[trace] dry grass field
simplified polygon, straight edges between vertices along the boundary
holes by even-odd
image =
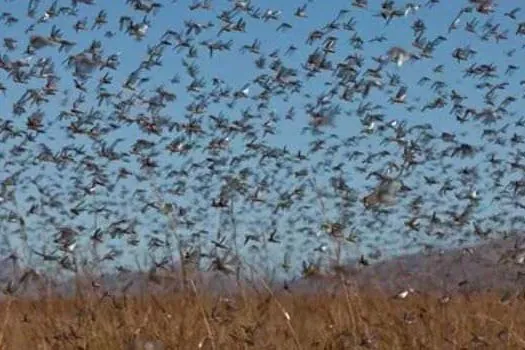
[[[189,275],[185,288],[179,283],[180,275],[175,272],[159,274],[154,278],[148,273],[134,273],[77,279],[60,287],[46,288],[37,280],[25,295],[20,287],[12,295],[0,299],[0,349],[313,349],[525,349],[525,287],[522,282],[522,265],[514,263],[498,263],[498,257],[514,245],[514,239],[496,241],[475,247],[466,253],[461,248],[444,253],[408,255],[365,267],[348,268],[331,275],[317,275],[297,281],[273,283],[254,279],[242,283],[224,275]]]
[[[244,349],[514,349],[525,348],[525,299],[519,293],[502,297],[501,293],[485,293],[455,294],[448,300],[442,295],[433,295],[416,292],[403,299],[372,289],[359,291],[351,282],[329,282],[325,291],[302,293],[278,289],[242,287],[238,293],[212,294],[193,285],[186,293],[182,291],[166,294],[112,297],[98,291],[72,298],[43,298],[36,300],[5,299],[0,306],[0,342],[2,349]]]

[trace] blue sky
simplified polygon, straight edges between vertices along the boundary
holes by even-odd
[[[255,55],[239,53],[239,48],[258,39],[261,43],[261,52],[267,56],[278,48],[284,64],[304,75],[301,65],[322,41],[310,46],[305,43],[309,33],[334,20],[342,8],[350,10],[339,22],[355,19],[357,32],[365,40],[364,50],[358,51],[348,43],[353,33],[341,30],[332,34],[338,37],[337,52],[331,57],[334,64],[357,52],[365,58],[364,68],[374,68],[378,65],[370,58],[382,56],[394,45],[414,52],[411,24],[420,17],[427,27],[426,35],[430,40],[442,35],[448,39],[437,47],[432,59],[407,63],[400,67],[390,64],[384,71],[399,75],[403,84],[408,86],[408,100],[420,107],[436,96],[428,86],[421,87],[416,84],[422,76],[445,82],[449,87],[468,97],[468,105],[481,107],[484,99],[475,86],[479,81],[463,78],[463,72],[471,63],[497,64],[500,75],[497,81],[509,80],[510,86],[500,96],[511,94],[519,99],[510,109],[519,111],[522,104],[520,97],[519,72],[509,78],[503,75],[507,64],[520,64],[523,40],[514,35],[518,21],[512,21],[502,14],[512,9],[513,2],[501,3],[493,15],[471,14],[462,19],[458,29],[448,34],[448,26],[466,1],[448,1],[430,8],[424,6],[417,12],[387,24],[376,16],[380,2],[370,1],[369,9],[352,8],[349,1],[313,1],[307,3],[307,18],[293,17],[295,9],[304,3],[293,1],[266,1],[252,4],[256,7],[283,11],[279,20],[264,22],[242,16],[247,21],[246,33],[225,33],[217,38],[220,23],[216,17],[233,4],[228,1],[213,1],[213,11],[188,10],[189,1],[161,1],[163,8],[155,15],[148,15],[151,25],[146,37],[139,42],[118,29],[119,17],[126,15],[139,22],[144,16],[122,1],[98,1],[94,6],[78,5],[78,17],[61,16],[35,26],[35,33],[48,35],[53,24],[62,30],[64,38],[76,42],[70,53],[75,54],[88,47],[93,40],[101,40],[105,56],[118,53],[121,67],[111,72],[113,82],[108,89],[118,94],[127,76],[137,68],[146,55],[146,49],[157,44],[166,30],[184,30],[184,21],[191,19],[199,23],[213,22],[216,26],[197,36],[196,43],[207,40],[234,40],[231,52],[218,52],[210,59],[206,48],[198,45],[199,57],[195,61],[208,85],[204,90],[211,91],[211,78],[221,78],[235,91],[261,74],[254,66]],[[161,186],[166,200],[190,207],[196,218],[200,215],[197,208],[209,206],[199,193],[188,193],[183,196],[172,196],[164,191],[174,186],[176,179],[157,179],[153,176],[141,184],[132,179],[122,182],[112,194],[102,191],[87,201],[116,200],[120,218],[136,218],[147,223],[140,231],[140,236],[149,237],[151,227],[158,227],[158,235],[162,236],[166,230],[166,219],[150,212],[141,216],[134,191],[144,187],[147,197],[152,198],[151,186]],[[292,121],[282,119],[278,122],[276,135],[267,137],[266,144],[306,152],[313,137],[300,131],[309,123],[304,108],[307,93],[314,97],[331,89],[323,83],[334,80],[330,74],[322,74],[318,77],[303,81],[303,93],[293,95],[286,101],[275,97],[263,119],[272,111],[281,116],[291,107],[295,108],[297,117]],[[399,253],[400,248],[413,242],[433,241],[434,237],[402,232],[403,213],[388,215],[386,228],[366,229],[362,222],[377,220],[358,206],[351,230],[362,233],[363,242],[358,245],[347,244],[344,249],[350,256],[375,250],[368,245],[384,250],[386,254]],[[471,122],[460,124],[450,112],[450,105],[441,110],[408,112],[405,107],[388,104],[389,93],[371,93],[370,101],[384,106],[385,120],[406,120],[408,124],[431,123],[436,134],[446,131],[456,133],[462,141],[480,145],[486,142],[479,137],[484,126]],[[151,79],[142,86],[147,95],[160,85],[177,94],[177,100],[161,112],[172,120],[183,122],[186,106],[195,98],[184,89],[190,82],[181,63],[186,52],[178,53],[168,46],[162,58],[162,66],[144,73]],[[269,258],[263,253],[260,261],[280,261],[287,245],[295,247],[296,261],[316,259],[319,254],[312,249],[324,242],[331,242],[322,233],[309,237],[291,227],[286,228],[286,220],[296,215],[291,212],[276,216],[277,225],[283,229],[284,244],[269,248]],[[25,16],[27,1],[12,1],[2,4],[2,10],[20,18],[19,22],[2,30],[2,38],[10,37],[18,40],[19,49],[13,52],[0,51],[12,60],[23,58],[28,39],[25,29],[37,20],[50,5],[51,1],[42,1],[33,20]],[[67,123],[58,121],[62,97],[60,93],[48,103],[42,106],[49,128],[32,147],[38,153],[36,144],[44,142],[56,152],[69,143],[84,144],[91,150],[91,143],[87,138],[67,139],[64,127]],[[176,168],[188,160],[167,155],[164,149],[166,142],[155,136],[147,136],[134,126],[121,128],[107,136],[108,144],[119,137],[125,140],[119,144],[120,151],[128,148],[140,137],[159,144],[161,166],[171,165]],[[363,127],[355,112],[360,102],[357,98],[354,102],[336,101],[343,112],[335,120],[336,127],[326,131],[344,138],[360,134]],[[60,89],[68,92],[68,109],[80,92],[75,91],[71,71],[62,63],[68,56],[54,48],[43,48],[30,59],[34,63],[41,57],[51,57],[61,78]],[[0,95],[1,116],[23,129],[27,115],[15,118],[10,109],[28,87],[13,83],[4,71],[0,71],[0,81],[9,88],[5,96]],[[497,43],[493,39],[484,41],[463,29],[465,22],[478,17],[480,28],[489,17],[493,23],[501,23],[501,30],[508,29],[508,39]],[[362,198],[375,183],[353,169],[354,164],[343,157],[344,149],[333,156],[334,163],[345,162],[343,176]],[[272,220],[267,212],[243,211],[238,214],[243,221],[253,222],[240,227],[242,242],[245,233],[258,229],[267,233]],[[208,244],[215,236],[220,215],[213,211],[206,211],[205,222],[199,221],[195,229],[180,231],[184,237],[191,237],[191,232],[200,228],[208,232],[198,239]],[[246,100],[229,109],[224,103],[211,106],[206,113],[217,115],[221,112],[230,120],[240,118],[242,108],[256,108],[257,101]],[[72,28],[75,22],[86,17],[90,27],[101,8],[107,11],[109,23],[101,29],[76,33]],[[34,228],[29,230],[31,247],[38,249],[50,239],[51,227],[37,229],[35,218]],[[294,188],[307,182],[303,179],[293,179],[271,167],[262,169],[253,164],[254,169],[273,174],[284,187]],[[146,239],[139,247],[130,249],[117,239],[109,244],[126,250],[124,262],[133,265],[133,257],[144,255]],[[513,151],[509,146],[500,148],[488,143],[481,157],[459,163],[455,160],[447,161],[455,167],[475,164],[485,157],[492,148],[503,155]],[[23,176],[28,177],[42,174],[55,182],[58,171],[51,165],[29,167]],[[478,52],[472,61],[458,63],[451,57],[454,48],[470,46]],[[95,91],[98,79],[105,72],[96,72],[86,84],[89,91],[84,109],[88,110],[90,105],[96,107]],[[81,216],[73,222],[58,214],[60,225],[84,225],[89,233],[95,224],[92,215]],[[308,216],[313,219],[313,232],[317,232],[324,214],[335,220],[338,214],[333,208],[324,213],[314,208]],[[320,186],[325,186],[332,175],[313,161],[324,156],[314,156],[306,167],[315,167],[320,172],[314,176]],[[407,184],[428,193],[421,183],[421,173],[440,175],[441,171],[435,162],[436,169],[422,171],[406,180]],[[363,151],[385,149],[379,136],[372,135],[360,145]],[[499,210],[495,205],[489,206],[492,194],[480,184],[479,192],[487,192],[481,205],[485,213]],[[61,192],[72,192],[71,168],[63,173]],[[36,192],[30,184],[17,190],[17,196],[24,197]],[[8,177],[17,168],[1,165],[0,179]],[[235,140],[231,151],[234,156],[243,152],[241,140]],[[383,43],[366,43],[369,38],[385,35],[388,40]],[[284,33],[275,30],[285,20],[293,27]],[[105,118],[109,118],[111,107],[103,105],[99,108]],[[299,48],[293,55],[283,56],[291,44]],[[400,159],[399,149],[388,145],[396,161]],[[198,150],[192,155],[197,161],[208,155]],[[436,75],[431,71],[440,64],[444,65],[444,72]],[[249,95],[256,95],[261,90],[252,83]],[[424,203],[430,208],[447,204],[445,197],[442,203]],[[98,217],[96,224],[103,226],[112,221]],[[169,81],[177,74],[182,79],[178,85]],[[4,146],[0,151],[9,150],[18,140]],[[35,80],[28,85],[36,88],[43,83]],[[103,36],[108,29],[116,34],[110,38]],[[511,57],[505,55],[511,48],[518,51]],[[309,196],[307,200],[316,208],[315,197]],[[129,169],[140,172],[132,160]],[[171,140],[179,135],[174,132],[166,135]],[[70,6],[69,1],[59,1],[60,6]],[[370,170],[382,168],[380,164],[372,164]],[[245,246],[247,256],[257,256]],[[73,205],[74,199],[61,197]],[[115,170],[124,164],[113,164]],[[392,88],[391,97],[398,88]],[[495,126],[504,126],[505,120]]]

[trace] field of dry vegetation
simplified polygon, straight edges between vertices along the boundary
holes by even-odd
[[[237,292],[212,293],[190,281],[186,290],[162,294],[145,292],[134,296],[109,296],[100,287],[84,288],[85,292],[72,298],[44,297],[37,299],[7,298],[0,304],[0,343],[2,349],[251,349],[514,349],[525,348],[525,298],[519,293],[504,295],[500,293],[456,293],[452,296],[415,292],[402,299],[378,290],[357,288],[351,281],[342,279],[321,284],[327,287],[304,292],[281,288],[271,288],[266,284],[238,287]]]

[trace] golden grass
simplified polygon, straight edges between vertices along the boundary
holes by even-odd
[[[0,343],[2,349],[266,349],[519,349],[525,348],[525,300],[519,295],[505,302],[501,302],[501,294],[489,293],[454,296],[447,304],[438,296],[415,294],[401,300],[374,290],[356,290],[343,282],[335,290],[318,293],[290,293],[286,291],[271,291],[268,287],[257,289],[243,288],[242,293],[218,296],[191,285],[188,291],[164,295],[152,295],[112,297],[99,295],[81,296],[74,298],[43,298],[36,300],[8,299],[0,304]]]

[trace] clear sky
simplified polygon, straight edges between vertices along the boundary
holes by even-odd
[[[215,26],[205,30],[194,40],[199,56],[194,61],[200,67],[200,76],[207,82],[204,91],[212,91],[212,78],[220,78],[235,92],[250,82],[250,98],[262,91],[253,81],[260,74],[270,71],[255,68],[254,60],[258,55],[240,52],[241,47],[259,39],[261,53],[270,61],[269,55],[277,49],[284,65],[297,70],[303,86],[300,94],[274,98],[256,125],[260,128],[273,112],[279,116],[275,134],[265,137],[266,144],[306,153],[315,137],[301,131],[309,122],[304,106],[332,88],[324,83],[337,81],[329,71],[307,80],[302,65],[317,47],[322,47],[323,39],[309,46],[306,42],[309,34],[336,19],[340,24],[355,21],[355,31],[336,30],[326,35],[337,36],[336,52],[330,56],[334,66],[350,55],[358,54],[364,58],[363,72],[378,65],[373,59],[385,55],[391,47],[400,47],[410,52],[418,52],[412,45],[414,38],[412,24],[420,18],[426,27],[425,37],[432,41],[442,35],[447,39],[436,47],[432,58],[408,62],[399,67],[392,63],[384,69],[383,78],[387,83],[389,74],[397,74],[407,89],[408,104],[417,107],[410,111],[403,105],[393,105],[387,100],[394,95],[399,87],[391,87],[371,94],[367,101],[383,106],[385,121],[405,121],[410,125],[430,123],[436,136],[443,132],[455,133],[462,142],[486,146],[481,155],[474,159],[444,160],[455,168],[480,163],[492,149],[505,156],[514,151],[512,144],[497,146],[480,138],[483,128],[497,128],[519,119],[522,102],[519,70],[512,75],[504,75],[508,65],[521,64],[523,37],[514,35],[523,13],[518,12],[516,21],[504,15],[519,2],[502,1],[494,13],[487,15],[477,13],[465,14],[457,24],[458,29],[448,32],[450,24],[467,1],[444,1],[432,7],[422,5],[418,11],[387,24],[378,15],[380,1],[370,1],[367,9],[352,8],[351,1],[307,1],[306,18],[299,18],[293,14],[304,3],[295,1],[253,1],[250,6],[282,11],[278,20],[255,20],[243,13],[235,17],[246,20],[246,33],[224,33],[217,37],[221,24],[217,16],[234,5],[229,1],[212,1],[211,11],[189,9],[190,1],[159,1],[163,6],[157,13],[147,15],[150,25],[145,37],[139,41],[119,29],[119,19],[126,15],[136,22],[142,21],[143,13],[135,10],[125,1],[97,1],[91,6],[79,2],[76,16],[61,15],[36,24],[32,33],[25,33],[28,26],[37,22],[53,1],[41,1],[32,20],[26,16],[29,1],[4,1],[0,10],[18,18],[18,22],[2,28],[0,39],[13,38],[19,47],[10,53],[4,46],[0,52],[11,61],[28,57],[30,65],[47,56],[54,61],[60,92],[40,107],[45,114],[46,133],[27,146],[32,149],[16,159],[26,159],[24,179],[43,174],[42,184],[57,181],[58,171],[54,165],[29,164],[39,152],[38,143],[45,143],[55,152],[70,144],[83,145],[95,156],[91,141],[85,137],[68,138],[65,128],[70,122],[58,120],[59,112],[70,108],[80,93],[75,87],[71,69],[64,63],[68,56],[85,50],[94,39],[101,42],[104,57],[117,53],[121,64],[115,71],[95,71],[86,84],[84,111],[92,107],[101,111],[101,125],[108,125],[113,111],[111,104],[96,105],[97,80],[107,72],[114,78],[106,89],[116,94],[122,91],[123,98],[133,93],[121,87],[127,78],[147,56],[147,49],[157,45],[167,30],[186,31],[184,22],[191,20],[201,24],[211,21]],[[72,219],[56,213],[58,226],[85,225],[86,238],[98,226],[104,227],[120,219],[136,218],[146,224],[138,229],[143,242],[137,248],[127,248],[124,239],[109,240],[109,245],[126,250],[124,262],[133,264],[132,259],[143,254],[151,236],[163,237],[166,231],[166,218],[149,210],[141,214],[138,189],[145,189],[148,200],[156,200],[151,186],[161,186],[163,199],[188,208],[197,225],[190,229],[178,229],[183,236],[210,245],[216,234],[220,215],[209,207],[210,199],[194,189],[181,196],[169,194],[167,190],[177,186],[177,174],[167,178],[168,169],[141,182],[132,179],[120,181],[111,194],[97,189],[97,195],[87,197],[87,201],[114,201],[119,213],[105,219],[98,215],[95,223],[91,213]],[[259,212],[247,206],[240,210],[240,247],[246,234],[259,230],[267,235],[274,219],[282,230],[283,244],[269,247],[270,256],[263,255],[262,261],[280,261],[288,246],[294,246],[297,262],[315,258],[320,254],[313,249],[330,240],[318,228],[328,217],[335,221],[339,213],[332,206],[335,202],[329,200],[327,212],[320,210],[315,196],[309,195],[304,201],[313,207],[305,216],[313,220],[306,225],[303,218],[292,226],[285,222],[296,215],[298,206],[274,217],[264,210]],[[421,111],[422,107],[439,94],[431,89],[433,81],[443,81],[447,95],[453,90],[467,97],[467,105],[480,109],[484,106],[483,93],[474,86],[484,81],[464,77],[464,70],[473,63],[497,65],[499,77],[490,81],[494,83],[509,82],[509,86],[498,94],[500,102],[508,94],[518,99],[508,110],[519,112],[489,127],[473,121],[460,124],[451,112],[452,102],[442,109]],[[401,150],[393,145],[381,146],[382,136],[372,134],[357,147],[363,152],[389,150],[393,155],[377,163],[365,164],[349,160],[343,147],[332,155],[312,155],[309,163],[298,165],[295,170],[314,167],[318,172],[305,178],[293,178],[271,166],[248,163],[258,175],[251,180],[252,185],[266,173],[275,175],[277,183],[290,190],[315,179],[322,187],[328,186],[330,177],[337,173],[315,162],[329,158],[335,165],[344,162],[342,175],[361,199],[376,182],[355,171],[355,166],[365,166],[369,171],[382,169],[387,160],[401,161]],[[359,245],[345,244],[344,250],[351,255],[380,248],[385,254],[398,253],[412,242],[433,242],[435,237],[421,233],[406,233],[403,223],[407,215],[404,211],[385,216],[385,226],[364,225],[378,220],[358,203],[347,231],[361,234],[362,241]],[[155,88],[161,86],[177,95],[177,99],[162,110],[161,115],[182,123],[188,106],[196,97],[185,88],[192,82],[181,63],[188,51],[167,46],[162,56],[162,65],[140,75],[150,79],[141,86],[145,96],[152,96]],[[167,131],[162,136],[146,135],[135,126],[122,126],[105,137],[108,144],[119,138],[124,139],[116,148],[125,152],[140,138],[153,141],[161,154],[156,158],[162,166],[177,168],[189,159],[168,154],[164,147],[181,133]],[[14,116],[12,107],[28,88],[42,87],[42,80],[33,79],[27,84],[15,84],[5,71],[0,71],[0,81],[8,90],[0,98],[0,117],[23,129],[28,115],[39,108],[32,106],[24,116]],[[355,111],[363,100],[359,97],[351,102],[336,98],[333,102],[343,111],[335,118],[335,126],[326,130],[325,138],[333,133],[344,139],[361,134],[364,126]],[[63,38],[77,43],[69,53],[59,52],[56,47],[44,48],[29,56],[24,52],[31,34],[49,35],[53,26],[61,30]],[[77,171],[87,187],[91,180],[72,166],[62,171],[61,188],[52,191],[68,208],[81,202],[72,196],[74,184],[70,176]],[[437,160],[405,180],[406,184],[429,198],[438,190],[424,187],[422,174],[444,177],[443,164]],[[48,224],[42,229],[37,215],[27,221],[31,248],[40,250],[56,231]],[[210,105],[206,114],[215,115],[222,113],[230,120],[240,119],[243,108],[250,107],[255,114],[258,102],[247,98],[230,108],[223,102]],[[464,29],[467,22],[477,19],[479,33],[486,22],[500,25],[495,31],[502,33],[508,30],[507,39],[498,42],[492,37],[485,41]],[[6,140],[1,146],[0,180],[9,177],[20,165],[8,165],[15,158],[8,151],[22,139]],[[484,199],[477,215],[481,217],[497,212],[499,203],[491,203],[493,195],[482,178],[476,188]],[[108,24],[99,29],[76,32],[73,28],[76,22],[87,17],[88,29],[101,9],[107,12]],[[198,44],[205,40],[232,41],[232,49],[209,56],[207,48]],[[459,63],[451,55],[457,47],[469,47],[476,51],[474,59]],[[456,199],[441,198],[441,202],[425,200],[425,208],[439,211]],[[245,153],[242,139],[236,138],[230,151],[232,156]],[[135,160],[127,164],[119,160],[108,168],[115,170],[123,165],[140,174]],[[36,193],[33,185],[17,188],[17,195],[22,198]],[[209,175],[206,180],[215,197],[220,182]],[[360,51],[349,42],[355,33],[364,41]],[[197,149],[191,155],[196,162],[210,155]],[[288,120],[283,117],[292,106],[296,112],[295,119]],[[416,83],[425,75],[432,80],[422,87]],[[309,237],[298,226],[311,226],[313,235]],[[257,249],[248,245],[242,250],[250,257]],[[187,182],[195,181],[201,171],[194,170]],[[292,55],[284,55],[291,44],[298,48]],[[284,21],[293,27],[283,31],[277,29]],[[372,38],[386,36],[385,42],[367,42]],[[5,216],[14,209],[6,203],[3,208]],[[58,1],[58,8],[72,5],[69,1]],[[444,65],[441,73],[432,72],[438,65]],[[16,224],[2,226],[7,233]],[[176,76],[180,76],[180,84],[170,81]],[[396,2],[395,7],[404,8],[405,3]],[[104,36],[107,31],[115,32],[112,37]],[[450,233],[450,242],[459,238]],[[327,137],[327,145],[337,143]],[[212,136],[214,128],[206,127]],[[507,54],[515,48],[515,55]],[[201,230],[207,233],[193,235]]]

